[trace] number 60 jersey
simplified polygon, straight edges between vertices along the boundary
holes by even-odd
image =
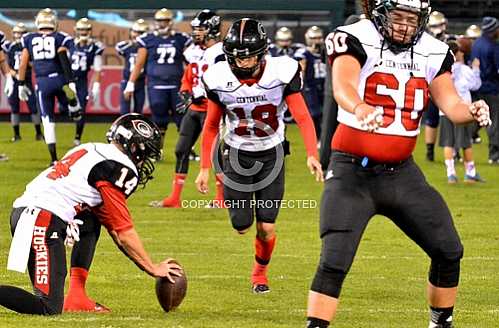
[[[387,45],[372,22],[366,18],[354,24],[340,27],[326,38],[326,44],[327,50],[331,63],[340,55],[350,55],[357,59],[361,67],[358,89],[359,96],[368,104],[373,106],[382,111],[383,115],[383,125],[373,134],[368,134],[353,114],[339,107],[338,116],[340,135],[333,138],[333,148],[339,150],[383,161],[396,161],[408,158],[414,149],[423,111],[427,106],[429,95],[429,86],[436,77],[446,72],[450,72],[454,59],[446,44],[425,33],[411,49],[396,54],[389,50]],[[358,140],[362,134],[362,140],[368,140],[364,146]],[[376,158],[382,153],[389,153],[382,158]],[[348,138],[350,143],[356,143],[357,145],[348,144]]]
[[[28,184],[23,195],[14,201],[14,208],[29,206],[35,206],[50,211],[66,222],[70,222],[77,213],[85,206],[92,207],[99,206],[104,202],[100,190],[103,186],[111,186],[115,194],[110,198],[115,202],[123,201],[135,191],[138,183],[138,174],[135,166],[130,159],[113,144],[95,143],[86,143],[71,150],[58,162],[53,166],[45,170]]]

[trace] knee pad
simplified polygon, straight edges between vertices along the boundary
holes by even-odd
[[[318,268],[313,281],[311,288],[312,291],[329,296],[335,298],[339,298],[341,291],[342,285],[347,273],[341,270],[334,269],[328,268],[321,264]]]
[[[461,250],[446,258],[432,259],[429,274],[429,279],[430,283],[437,287],[446,288],[450,288],[455,287],[459,284],[460,266],[460,260],[463,254],[462,247]]]

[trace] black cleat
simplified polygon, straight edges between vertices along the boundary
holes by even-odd
[[[258,294],[262,294],[269,293],[270,291],[270,289],[268,285],[264,284],[254,284],[252,288],[253,293]]]
[[[44,139],[44,138],[43,134],[39,133],[35,135],[35,139],[38,141],[43,141]]]
[[[19,135],[15,135],[11,138],[11,142],[17,142],[21,140],[21,136]]]

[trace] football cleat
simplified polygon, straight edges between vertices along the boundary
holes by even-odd
[[[192,148],[189,154],[189,160],[192,161],[200,161],[200,157]]]
[[[252,288],[253,293],[258,294],[262,294],[269,293],[270,291],[270,289],[268,285],[264,284],[254,284]]]
[[[11,142],[17,142],[21,140],[21,136],[19,135],[15,135],[11,138]]]
[[[457,175],[451,175],[449,176],[448,177],[448,183],[450,184],[454,184],[458,182],[458,180],[456,176]]]
[[[163,200],[161,200],[151,201],[149,204],[150,207],[159,208],[180,208],[182,207],[180,201],[169,197],[168,197]]]
[[[8,161],[9,158],[8,157],[6,154],[0,154],[0,162],[7,161]]]
[[[73,140],[73,145],[76,146],[80,146],[81,144],[81,140],[76,138]]]
[[[72,313],[81,312],[102,313],[110,313],[111,309],[101,304],[96,302],[93,306],[94,307],[81,306],[83,307],[77,306],[69,306],[65,304],[64,308],[64,312],[68,312]]]
[[[43,141],[44,139],[44,138],[43,134],[39,133],[38,132],[35,136],[35,140],[39,141]]]
[[[467,183],[473,183],[480,182],[484,183],[486,181],[477,173],[473,176],[471,176],[467,174],[464,177],[464,182]]]

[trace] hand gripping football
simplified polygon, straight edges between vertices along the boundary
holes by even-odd
[[[172,279],[176,282],[173,284],[165,277],[156,278],[156,286],[155,286],[157,298],[159,303],[165,312],[169,312],[173,310],[179,306],[183,300],[186,294],[187,288],[187,280],[185,272],[182,267],[182,275],[180,277],[172,275]],[[177,261],[172,261],[172,262],[180,265]]]

